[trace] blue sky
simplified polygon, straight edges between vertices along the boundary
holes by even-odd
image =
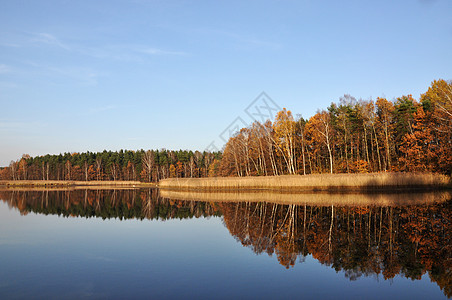
[[[263,90],[280,107],[285,107],[307,118],[346,94],[365,99],[380,97],[391,99],[408,94],[418,98],[435,78],[452,79],[452,0],[363,1],[48,1],[1,1],[0,5],[0,166],[5,166],[25,153],[35,156],[50,153],[133,149],[205,149],[212,141],[219,149],[223,145],[219,136],[238,117],[246,123],[253,121],[244,110]]]

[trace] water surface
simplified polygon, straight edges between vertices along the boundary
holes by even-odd
[[[353,201],[337,202],[341,195],[312,198],[308,195],[297,195],[288,203],[288,197],[265,195],[262,201],[256,195],[251,198],[234,195],[201,197],[203,201],[195,201],[192,195],[169,195],[156,189],[136,189],[138,190],[12,191],[0,192],[0,299],[31,298],[147,298],[151,297],[180,298],[288,298],[363,298],[446,299],[452,296],[452,251],[450,234],[452,230],[452,202],[448,194],[403,195],[389,196],[372,204],[372,196],[353,195]]]

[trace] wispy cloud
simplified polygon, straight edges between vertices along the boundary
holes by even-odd
[[[34,43],[38,43],[45,44],[57,47],[80,54],[94,57],[128,61],[133,60],[140,60],[139,56],[143,54],[150,55],[165,55],[180,56],[187,55],[187,53],[182,51],[175,51],[141,45],[112,45],[108,46],[94,47],[75,45],[68,45],[52,34],[48,33],[36,33],[31,40]]]
[[[6,33],[0,37],[0,46],[3,47],[21,48],[41,46],[45,45],[48,46],[60,48],[66,50],[71,50],[71,47],[66,43],[53,34],[45,32],[22,32],[18,33]]]
[[[55,36],[49,33],[37,33],[31,38],[31,42],[36,43],[41,43],[49,45],[54,46],[67,50],[71,50],[71,48],[67,45],[62,42]]]
[[[57,66],[38,63],[31,61],[24,61],[23,63],[33,67],[37,69],[41,77],[46,76],[50,78],[54,77],[54,83],[56,84],[63,78],[68,79],[76,83],[86,85],[97,85],[98,81],[98,78],[105,75],[105,73],[99,72],[93,69],[88,67],[70,66]],[[55,75],[59,75],[56,78]]]
[[[45,46],[63,50],[72,54],[85,56],[102,59],[131,62],[143,62],[151,56],[185,56],[189,54],[183,51],[154,46],[154,45],[107,44],[99,45],[69,42],[60,38],[56,35],[48,32],[25,32],[27,33],[10,35],[6,37],[0,38],[0,46],[7,47],[17,47],[21,48],[28,47],[41,47]]]
[[[93,47],[74,47],[74,51],[84,55],[96,58],[105,59],[110,59],[119,61],[136,62],[142,62],[146,60],[149,56],[185,56],[189,54],[182,51],[176,51],[142,45],[109,45],[111,46]]]
[[[0,75],[7,74],[16,73],[22,76],[32,76],[33,80],[45,80],[46,84],[61,85],[63,84],[96,86],[100,78],[110,75],[104,71],[98,69],[99,64],[92,63],[93,59],[83,59],[85,57],[93,58],[99,60],[123,62],[138,64],[149,62],[155,57],[162,56],[183,56],[188,55],[186,52],[143,44],[115,44],[111,45],[101,44],[96,45],[95,41],[90,43],[80,42],[76,42],[72,39],[63,39],[52,33],[48,32],[24,32],[20,33],[11,33],[0,37],[0,45],[11,47],[18,47],[25,51],[29,49],[34,52],[34,48],[39,48],[39,53],[49,50],[55,51],[59,51],[65,56],[71,56],[68,60],[60,59],[57,64],[52,58],[53,53],[46,56],[39,55],[36,59],[32,55],[24,61],[19,61],[21,65],[13,67],[9,65],[0,63]],[[0,83],[0,89],[4,90],[13,87],[10,82],[8,83],[4,81]],[[73,61],[78,60],[82,59],[83,64],[74,65]]]
[[[57,67],[51,66],[53,67],[47,67],[47,70],[53,73],[58,74],[76,82],[80,84],[94,86],[98,84],[98,79],[101,75],[100,73],[93,70],[89,68],[79,67]]]
[[[139,56],[135,53],[131,53],[123,50],[118,50],[117,47],[107,46],[99,47],[95,47],[77,46],[75,51],[81,55],[104,60],[122,61],[127,62],[142,62],[143,58]]]

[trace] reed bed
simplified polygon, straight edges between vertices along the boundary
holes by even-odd
[[[75,188],[79,187],[83,188],[88,187],[136,187],[151,186],[155,186],[155,184],[148,184],[137,181],[74,181],[52,180],[17,180],[13,181],[0,181],[0,187],[13,188],[29,187],[38,188]]]
[[[340,193],[281,193],[269,191],[249,192],[213,192],[191,191],[160,190],[160,196],[166,198],[176,200],[214,202],[260,202],[280,204],[290,204],[314,206],[391,206],[420,205],[427,204],[432,204],[447,201],[451,199],[452,193],[448,191],[419,193],[392,193],[388,194],[374,193]]]
[[[119,185],[113,186],[93,186],[95,185],[89,186],[50,186],[52,187],[46,186],[8,186],[8,187],[0,185],[0,192],[5,192],[10,191],[19,192],[42,191],[50,191],[55,192],[59,191],[64,192],[68,191],[85,190],[94,190],[98,191],[103,190],[130,190],[142,188],[141,186],[124,186],[126,185],[118,186]]]
[[[165,189],[207,190],[241,190],[245,189],[276,190],[332,191],[355,190],[359,191],[364,190],[379,190],[451,188],[451,181],[449,177],[445,175],[428,173],[371,173],[367,174],[324,174],[302,175],[265,176],[255,177],[224,177],[202,178],[176,178],[166,179],[159,182],[159,187]]]

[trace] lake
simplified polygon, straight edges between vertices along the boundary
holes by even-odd
[[[39,298],[43,299],[116,298],[248,298],[271,299],[275,298],[412,299],[446,299],[452,297],[452,202],[450,193],[353,195],[347,194],[263,194],[259,193],[211,195],[160,191],[156,189],[106,190],[70,190],[0,191],[0,299]]]

